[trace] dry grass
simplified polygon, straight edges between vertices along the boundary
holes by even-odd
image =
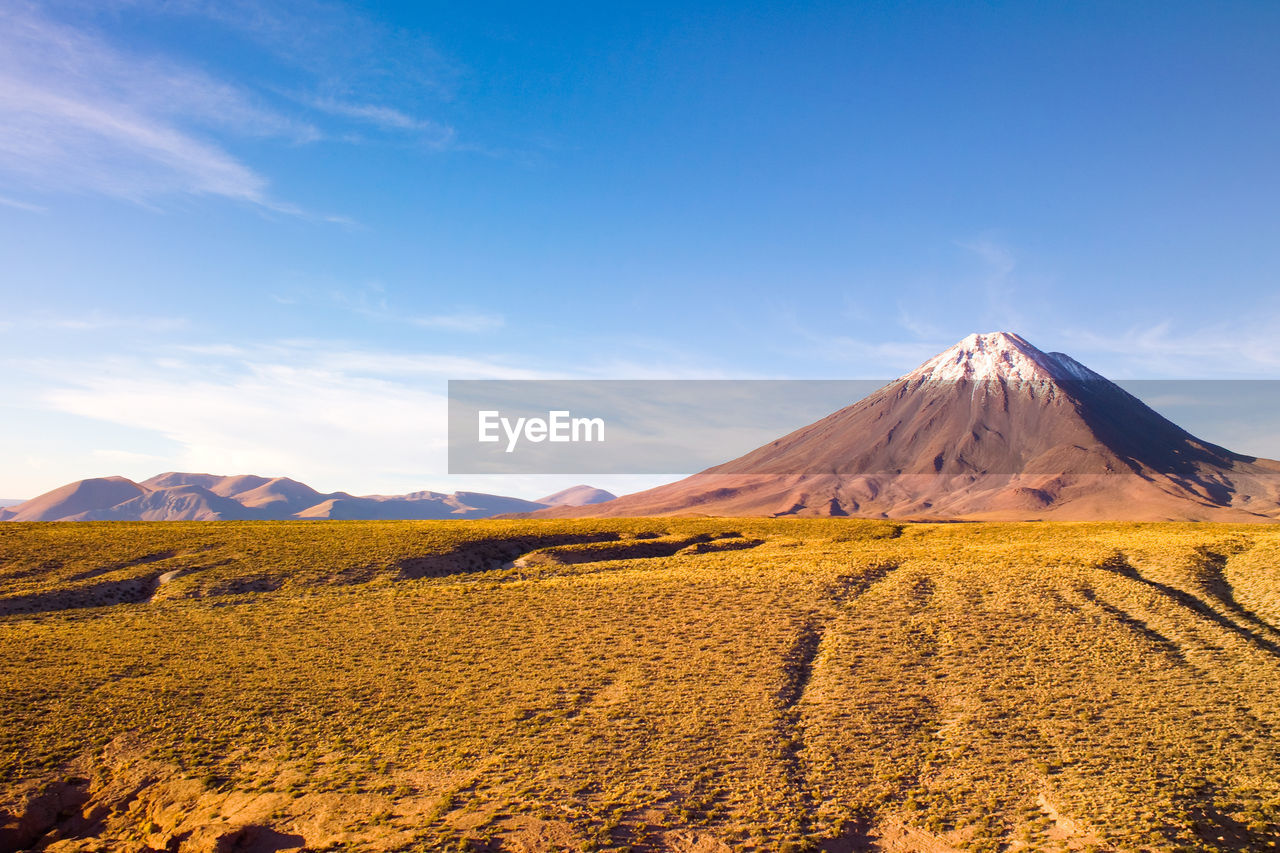
[[[906,525],[844,520],[659,520],[611,521],[64,524],[0,525],[0,797],[16,815],[60,797],[49,849],[227,849],[421,849],[848,850],[878,846],[895,849],[1274,849],[1280,832],[1280,532],[1271,528],[1157,524]]]

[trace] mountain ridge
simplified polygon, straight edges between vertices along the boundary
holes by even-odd
[[[31,499],[0,509],[0,521],[179,521],[321,519],[326,518],[407,520],[485,518],[500,514],[525,513],[546,508],[552,504],[464,490],[451,493],[420,491],[402,495],[354,496],[345,492],[321,493],[303,483],[284,477],[267,478],[256,475],[219,475],[183,472],[166,472],[139,482],[116,476],[84,479],[70,483]],[[572,487],[607,494],[588,486]]]

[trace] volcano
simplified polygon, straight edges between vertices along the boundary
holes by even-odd
[[[903,519],[1280,521],[1280,462],[1241,455],[1196,438],[1112,382],[1063,353],[1045,353],[1014,333],[974,334],[862,400],[738,458],[668,485],[592,506],[546,510],[538,516],[850,516]]]

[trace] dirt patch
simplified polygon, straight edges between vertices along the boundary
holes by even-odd
[[[1047,835],[1050,840],[1065,843],[1069,849],[1076,849],[1102,846],[1102,839],[1096,835],[1083,823],[1064,815],[1059,809],[1044,793],[1037,796],[1036,804],[1045,814],[1051,822]]]
[[[889,853],[961,853],[965,846],[961,838],[950,838],[934,834],[899,821],[889,820],[878,825],[875,832],[876,842],[872,849]]]
[[[546,853],[553,850],[567,850],[580,849],[582,841],[574,832],[570,824],[564,821],[527,816],[519,816],[500,822],[498,827],[502,837],[501,850],[516,853]]]
[[[661,836],[662,844],[672,853],[732,853],[732,848],[724,842],[708,833],[685,829],[668,831]]]

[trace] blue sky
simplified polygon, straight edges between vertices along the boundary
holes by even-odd
[[[468,486],[534,496],[558,483],[446,477],[443,396],[447,378],[856,378],[896,376],[971,332],[1008,329],[1114,377],[1280,378],[1280,51],[1280,6],[1272,2],[1162,3],[408,4],[175,0],[9,0],[0,12],[0,497],[28,497],[78,477],[116,473],[139,478],[167,469],[288,474],[324,489],[383,492]]]

